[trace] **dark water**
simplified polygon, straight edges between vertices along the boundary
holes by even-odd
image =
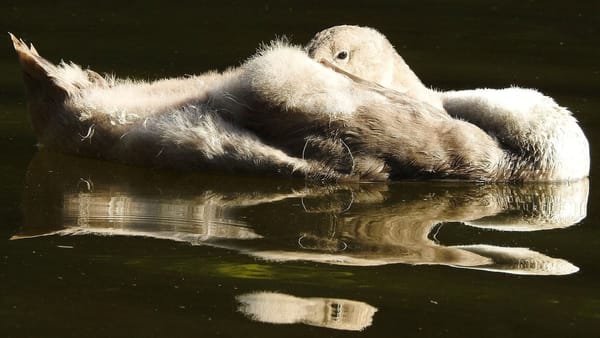
[[[600,89],[600,3],[594,1],[419,2],[398,4],[394,1],[327,3],[322,1],[195,3],[176,5],[149,1],[109,2],[94,6],[80,2],[61,1],[38,3],[0,3],[0,31],[9,31],[34,42],[42,54],[54,61],[68,59],[103,72],[146,78],[195,73],[236,65],[252,54],[259,43],[284,34],[303,44],[317,31],[336,24],[349,23],[373,26],[385,33],[425,83],[443,89],[520,86],[538,88],[575,112],[591,142],[592,174],[589,183],[515,186],[412,182],[325,186],[285,180],[152,171],[37,151],[28,121],[20,74],[7,37],[0,50],[0,144],[5,158],[0,163],[0,335],[10,337],[39,336],[194,336],[304,337],[308,336],[505,337],[595,337],[600,331],[600,240],[598,194],[593,183],[597,172]]]

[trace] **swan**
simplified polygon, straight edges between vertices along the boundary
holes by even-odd
[[[432,104],[414,90],[408,92],[391,88],[372,80],[344,72],[311,59],[304,48],[277,41],[262,47],[240,66],[221,72],[208,72],[200,75],[147,82],[105,76],[71,63],[54,64],[41,57],[36,49],[10,34],[23,73],[32,125],[41,146],[50,150],[140,166],[259,173],[274,176],[295,176],[313,180],[379,180],[412,178],[431,179],[457,179],[477,181],[545,181],[570,180],[587,176],[587,163],[574,163],[562,153],[587,154],[587,142],[573,118],[564,108],[556,119],[569,127],[552,124],[545,130],[531,130],[537,142],[520,144],[508,142],[470,121],[452,117],[438,105]],[[411,74],[405,70],[406,80]]]
[[[501,147],[521,157],[520,161],[515,161],[516,166],[532,164],[534,169],[521,171],[516,175],[525,180],[569,181],[588,176],[590,163],[588,142],[576,120],[566,108],[560,106],[552,99],[535,90],[515,87],[503,89],[482,89],[451,91],[442,92],[427,88],[410,68],[385,36],[373,28],[347,25],[328,28],[316,34],[306,47],[309,56],[358,77],[404,93],[445,111],[454,118],[470,122],[486,132],[500,143]]]

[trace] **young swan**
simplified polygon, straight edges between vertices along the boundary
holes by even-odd
[[[515,168],[534,162],[532,170],[516,170],[518,177],[525,180],[573,180],[588,176],[590,163],[588,142],[576,120],[566,108],[561,107],[551,98],[531,89],[511,88],[497,90],[493,89],[482,89],[440,92],[427,88],[407,65],[384,35],[371,28],[345,25],[333,27],[317,33],[306,47],[309,56],[318,61],[330,63],[356,76],[407,94],[432,106],[445,109],[451,116],[472,123],[500,142],[503,149],[520,156],[521,160],[514,163]]]
[[[265,47],[241,66],[222,73],[211,72],[204,75],[147,82],[140,82],[104,77],[71,63],[56,66],[40,56],[35,49],[12,36],[14,46],[21,65],[27,90],[32,123],[40,144],[52,150],[143,166],[254,172],[328,180],[381,180],[391,178],[447,178],[485,181],[554,180],[573,178],[558,175],[555,169],[539,159],[534,149],[502,147],[496,139],[471,123],[452,118],[443,111],[408,94],[387,89],[374,83],[343,75],[312,60],[299,48],[279,43]]]

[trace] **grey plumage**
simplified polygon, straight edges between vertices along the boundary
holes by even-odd
[[[515,152],[499,143],[497,136],[463,120],[453,118],[435,104],[424,101],[412,91],[404,92],[387,88],[376,82],[336,71],[311,59],[303,49],[279,41],[265,46],[241,66],[221,73],[211,72],[198,76],[143,82],[104,77],[71,63],[55,66],[13,36],[13,43],[23,70],[34,130],[42,146],[58,151],[142,166],[229,171],[242,171],[284,176],[295,176],[318,180],[375,180],[407,178],[448,178],[488,181],[511,180],[558,180],[564,177],[530,172],[530,168],[520,170],[523,161],[536,163],[531,154]]]

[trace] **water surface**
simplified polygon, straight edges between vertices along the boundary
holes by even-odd
[[[102,72],[145,78],[190,74],[236,65],[252,54],[260,42],[285,34],[298,43],[305,43],[315,32],[334,24],[349,23],[373,26],[384,32],[426,84],[445,89],[519,86],[539,88],[575,113],[592,144],[592,179],[570,184],[486,185],[451,182],[398,182],[387,184],[324,185],[213,173],[175,173],[136,168],[38,151],[29,125],[19,70],[7,37],[0,58],[0,143],[6,157],[0,163],[0,291],[0,332],[5,336],[240,336],[265,337],[348,336],[470,337],[593,336],[600,328],[599,256],[598,197],[595,187],[600,76],[598,33],[600,26],[600,5],[594,1],[575,3],[554,1],[452,2],[346,2],[343,7],[317,1],[202,3],[172,6],[150,1],[91,5],[76,1],[9,3],[0,3],[0,29],[33,41],[40,52],[51,60],[68,59]]]

